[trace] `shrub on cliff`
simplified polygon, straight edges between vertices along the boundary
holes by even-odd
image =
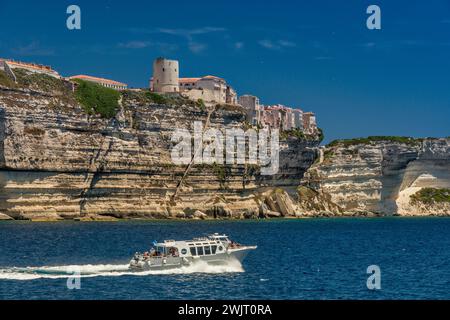
[[[320,143],[324,140],[325,136],[324,135],[323,129],[319,128],[317,128],[318,130],[318,139]]]
[[[435,188],[423,188],[414,194],[410,196],[411,202],[414,203],[423,203],[428,204],[437,203],[441,203],[445,202],[450,203],[450,189],[446,188],[437,189]]]
[[[370,136],[366,138],[357,138],[351,139],[335,140],[329,143],[326,147],[331,147],[339,145],[348,146],[362,144],[369,144],[373,142],[392,142],[401,143],[409,145],[416,145],[420,143],[423,139],[415,139],[411,137],[397,136]]]
[[[280,132],[280,137],[282,140],[286,140],[287,138],[292,137],[297,138],[303,140],[309,140],[307,139],[311,137],[305,135],[302,130],[301,130],[297,128],[293,128],[295,129],[288,130],[284,130]]]
[[[18,85],[22,87],[45,92],[61,96],[68,97],[71,93],[68,86],[60,79],[44,74],[37,73],[33,73],[23,69],[15,69],[14,71],[15,77],[16,75]]]
[[[9,88],[17,87],[13,80],[9,77],[8,76],[5,72],[0,70],[0,85],[5,86]]]
[[[168,103],[168,99],[164,96],[153,92],[147,91],[149,92],[145,92],[145,95],[148,100],[150,100],[150,102],[153,102],[157,104],[163,105]]]
[[[120,93],[114,89],[106,88],[98,84],[78,79],[74,79],[78,84],[75,94],[77,100],[83,107],[85,111],[89,114],[100,114],[104,118],[110,118],[114,116],[117,112],[119,106],[118,101]]]

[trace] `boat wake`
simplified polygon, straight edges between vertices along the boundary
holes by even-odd
[[[168,275],[175,274],[211,273],[212,274],[244,272],[240,261],[230,261],[226,264],[222,265],[210,265],[203,261],[198,261],[192,265],[180,267],[176,269],[164,270],[134,271],[128,269],[129,264],[101,264],[93,265],[89,264],[85,265],[48,266],[36,267],[20,267],[0,268],[0,280],[24,280],[47,279],[56,279],[74,277],[83,277],[81,278],[96,277],[133,276]]]

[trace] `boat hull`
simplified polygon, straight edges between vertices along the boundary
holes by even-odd
[[[220,254],[199,256],[183,257],[153,257],[146,259],[132,259],[130,262],[129,269],[136,271],[159,270],[170,270],[189,266],[196,263],[205,262],[210,265],[225,265],[233,261],[242,262],[250,251],[256,249],[256,246],[247,246],[231,249],[229,249],[225,252]]]

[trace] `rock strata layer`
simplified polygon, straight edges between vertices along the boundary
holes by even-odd
[[[260,208],[259,194],[279,188],[294,196],[300,179],[316,158],[318,141],[307,141],[290,138],[282,143],[280,154],[280,171],[274,176],[261,176],[258,166],[242,165],[193,165],[180,186],[176,197],[173,196],[186,170],[186,165],[174,165],[171,159],[171,151],[174,145],[171,140],[174,129],[183,127],[193,133],[193,121],[207,122],[208,110],[193,104],[179,105],[147,103],[130,95],[121,99],[121,109],[115,117],[109,120],[96,116],[88,116],[79,105],[52,94],[28,90],[0,87],[0,211],[5,216],[15,219],[47,220],[70,219],[84,220],[113,218],[258,218]],[[230,106],[217,106],[210,116],[210,128],[232,127],[245,129],[245,114],[241,108]],[[277,207],[281,215],[296,214],[293,210],[282,205],[279,199]]]
[[[450,203],[413,203],[410,196],[422,188],[450,188],[450,139],[446,139],[418,139],[405,142],[387,141],[373,141],[365,143],[338,143],[321,149],[321,155],[318,160],[307,172],[302,180],[304,196],[300,196],[300,202],[310,214],[349,215],[450,215]]]

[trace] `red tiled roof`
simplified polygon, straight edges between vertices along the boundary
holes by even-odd
[[[225,79],[216,76],[208,75],[201,78],[206,79],[212,79],[223,80]]]
[[[192,82],[196,82],[202,78],[179,78],[179,82],[182,83]]]
[[[28,68],[37,70],[50,72],[57,73],[49,66],[47,66],[33,63],[29,63],[18,61],[11,60],[7,59],[0,59],[6,62],[10,65],[18,67]]]
[[[95,82],[99,82],[103,83],[108,84],[119,86],[127,86],[127,84],[112,80],[103,78],[90,76],[86,75],[75,75],[77,76],[73,76],[69,77],[69,79],[73,79],[90,80]]]

